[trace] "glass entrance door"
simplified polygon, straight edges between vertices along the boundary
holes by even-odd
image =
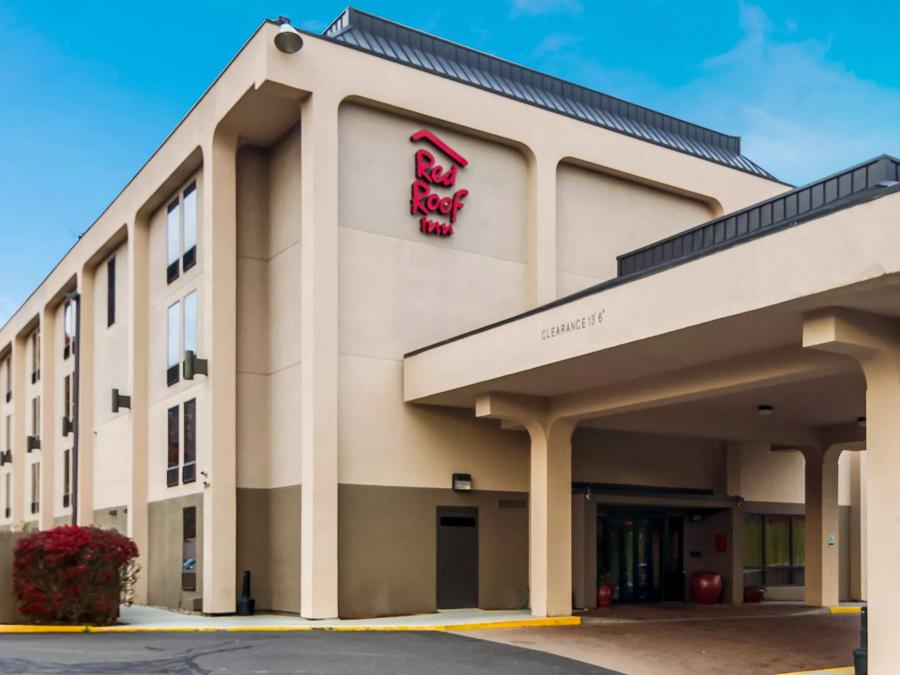
[[[641,602],[665,600],[684,600],[684,577],[682,561],[681,517],[668,517],[638,513],[609,514],[598,518],[598,561],[599,583],[613,586],[613,602]]]

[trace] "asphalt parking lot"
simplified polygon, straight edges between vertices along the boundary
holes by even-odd
[[[615,675],[614,671],[562,657],[518,647],[439,632],[317,632],[228,633],[21,634],[0,636],[0,673],[173,673],[187,675],[214,673],[271,674],[283,673],[360,674],[438,674],[545,675],[582,674]]]

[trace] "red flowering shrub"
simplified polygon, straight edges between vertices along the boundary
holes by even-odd
[[[13,574],[15,591],[21,613],[36,623],[107,624],[116,620],[120,603],[130,604],[138,569],[136,562],[139,550],[132,540],[114,531],[94,527],[62,526],[49,530],[35,532],[21,539],[15,549]]]

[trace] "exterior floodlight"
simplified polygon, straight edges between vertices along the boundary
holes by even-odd
[[[297,52],[303,47],[303,41],[301,36],[297,30],[290,24],[290,20],[286,17],[280,16],[277,21],[279,25],[279,29],[274,39],[274,42],[278,50],[286,54],[292,54]]]
[[[773,406],[769,405],[759,405],[757,410],[759,415],[764,416],[769,416],[773,415],[774,411]]]
[[[454,491],[471,491],[473,488],[473,483],[471,474],[461,473],[454,473],[452,476],[452,487]]]
[[[862,428],[866,428],[866,421],[867,421],[865,416],[861,416],[857,418],[857,425]]]

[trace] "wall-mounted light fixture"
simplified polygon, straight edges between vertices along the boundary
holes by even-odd
[[[297,52],[303,47],[303,40],[299,32],[290,24],[290,19],[284,16],[279,16],[277,22],[279,26],[279,30],[274,39],[275,46],[280,51],[286,54],[292,54]]]
[[[26,448],[28,453],[30,453],[34,450],[41,449],[41,444],[39,436],[28,436]]]
[[[118,413],[121,408],[131,409],[131,396],[120,394],[118,389],[114,388],[112,391],[112,403],[111,408],[113,413]]]
[[[73,431],[73,427],[72,418],[63,416],[62,419],[62,434],[65,438]]]
[[[858,426],[862,428],[866,428],[866,421],[867,421],[865,416],[861,416],[857,418],[856,422]]]
[[[194,352],[188,349],[185,353],[185,357],[183,365],[183,376],[185,380],[193,380],[196,374],[200,374],[208,376],[208,363],[207,359],[199,359]]]
[[[473,488],[473,483],[471,474],[465,473],[454,473],[452,476],[452,489],[455,491],[471,491]]]
[[[0,452],[0,466],[10,463],[12,463],[12,452],[9,448],[5,451]]]
[[[759,415],[764,416],[770,416],[774,414],[774,407],[771,405],[764,404],[758,406],[757,410]]]

